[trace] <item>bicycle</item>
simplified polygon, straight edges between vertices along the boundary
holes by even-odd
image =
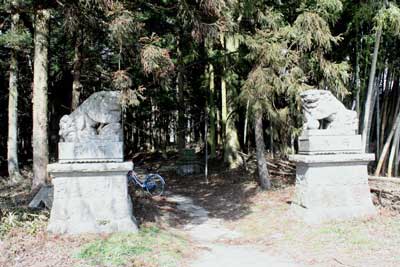
[[[128,179],[128,184],[133,183],[134,185],[139,187],[146,192],[153,196],[160,196],[164,193],[165,181],[162,176],[158,174],[152,173],[146,175],[144,181],[142,181],[139,177],[137,173],[132,170],[130,171],[129,171],[127,175]]]

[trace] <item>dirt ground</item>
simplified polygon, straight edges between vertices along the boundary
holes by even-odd
[[[369,219],[335,223],[335,222],[312,226],[296,221],[290,213],[290,203],[294,190],[294,185],[283,186],[280,181],[275,180],[274,184],[280,187],[268,192],[262,192],[254,181],[244,181],[236,182],[217,175],[208,186],[199,179],[188,178],[184,183],[174,183],[172,191],[189,195],[201,206],[210,211],[209,217],[224,219],[225,225],[231,229],[242,233],[244,237],[233,242],[244,244],[255,244],[260,245],[267,251],[293,259],[301,266],[400,266],[400,256],[398,252],[398,247],[400,243],[400,216],[398,211],[393,211],[389,208],[378,208],[378,216]]]
[[[388,209],[379,208],[379,215],[372,219],[337,223],[328,223],[316,226],[309,226],[294,220],[289,211],[294,186],[288,177],[274,177],[273,183],[275,186],[273,190],[266,192],[261,191],[252,176],[243,171],[231,172],[219,172],[215,171],[210,174],[208,184],[202,175],[197,176],[179,177],[170,172],[162,173],[168,183],[167,192],[191,197],[195,203],[208,211],[210,218],[222,219],[224,226],[242,234],[240,238],[229,241],[245,245],[255,244],[270,254],[287,257],[302,266],[400,266],[400,256],[398,249],[400,242],[400,215]],[[34,213],[22,223],[12,224],[12,218],[7,218],[11,214],[3,206],[2,215],[3,228],[0,228],[0,266],[100,266],[74,256],[84,245],[99,238],[99,236],[88,235],[76,237],[47,234],[45,230],[48,212]],[[164,198],[149,198],[139,191],[131,189],[134,202],[134,213],[141,227],[156,226],[166,231],[184,235],[183,228],[189,221],[188,215],[176,208],[176,203],[169,202]],[[0,192],[1,203],[21,204],[28,199],[26,193],[28,187],[8,188],[7,193],[4,186]],[[185,266],[202,250],[188,239],[185,248],[180,253],[179,261],[175,266]],[[122,266],[140,266],[144,267],[161,266],[153,263],[137,262],[138,263]],[[3,229],[8,220],[9,229]],[[13,198],[5,197],[13,192]]]

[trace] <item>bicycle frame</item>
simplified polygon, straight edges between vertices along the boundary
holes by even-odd
[[[128,181],[128,185],[132,182],[136,188],[136,186],[138,186],[144,191],[145,191],[151,195],[155,194],[159,196],[163,194],[164,190],[165,181],[163,177],[158,174],[151,173],[146,175],[144,180],[142,181],[134,170],[128,172],[127,177]]]
[[[128,183],[130,182],[130,178],[132,178],[132,179],[134,183],[134,184],[139,186],[143,189],[145,189],[145,187],[144,182],[141,181],[138,176],[136,172],[132,171],[129,171],[128,174]]]

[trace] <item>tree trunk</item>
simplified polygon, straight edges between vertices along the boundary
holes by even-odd
[[[216,107],[214,97],[215,92],[214,71],[214,67],[210,62],[209,67],[209,122],[210,134],[208,140],[208,141],[210,145],[210,157],[208,158],[212,159],[216,158],[216,139],[217,141],[216,134]]]
[[[378,86],[378,88],[376,98],[376,157],[379,158],[380,156],[380,132],[381,120],[380,101],[380,91]]]
[[[234,169],[239,167],[242,163],[242,159],[239,154],[240,149],[240,145],[237,130],[235,125],[235,121],[234,110],[232,104],[232,100],[235,96],[234,88],[230,88],[228,97],[227,89],[226,72],[227,60],[225,59],[223,63],[222,71],[221,84],[221,121],[223,137],[224,151],[224,162],[227,163],[230,169]],[[238,46],[236,46],[234,38],[229,36],[225,38],[225,36],[222,33],[221,38],[221,42],[223,46],[227,52],[232,52],[237,50]]]
[[[367,152],[369,151],[369,141],[371,121],[370,118],[372,117],[371,114],[373,111],[372,106],[373,102],[375,78],[376,68],[379,49],[380,41],[382,33],[382,29],[383,28],[379,27],[376,32],[375,43],[370,72],[367,93],[367,99],[366,99],[364,112],[362,132],[362,139],[364,151]]]
[[[387,155],[391,142],[396,131],[396,129],[399,125],[400,121],[400,112],[398,112],[398,113],[395,120],[393,124],[389,135],[382,150],[378,163],[377,167],[375,171],[375,176],[379,176],[381,172],[383,164]]]
[[[225,70],[225,66],[224,62],[222,67],[221,86],[221,119],[222,137],[222,141],[224,145],[224,152],[225,150],[226,143],[227,139],[226,141],[227,128],[226,130],[227,124],[227,116],[228,112],[227,101],[227,92],[226,83]]]
[[[75,42],[74,54],[73,67],[73,74],[72,95],[71,110],[74,110],[79,106],[80,102],[80,98],[82,89],[82,85],[80,81],[81,76],[82,58],[82,49],[83,45],[82,36],[82,32],[78,30],[77,36]]]
[[[358,118],[359,120],[360,118],[360,96],[361,84],[360,73],[359,54],[358,43],[357,41],[356,50],[356,59],[355,74],[355,78],[356,96],[356,110]]]
[[[244,135],[243,140],[243,144],[246,144],[247,142],[247,134],[248,122],[249,104],[250,104],[249,100],[247,100],[245,116],[244,126],[243,137]]]
[[[186,146],[186,128],[185,111],[184,94],[184,90],[183,71],[181,66],[179,66],[178,69],[178,104],[179,102],[178,111],[178,122],[177,137],[178,149],[181,153]]]
[[[179,38],[177,44],[178,48],[177,50],[178,58],[177,75],[178,107],[177,133],[177,143],[179,154],[182,153],[186,146],[186,125],[185,112],[186,108],[185,107],[184,88],[185,84],[184,79],[184,69],[183,56],[180,47],[182,45]]]
[[[393,139],[392,146],[390,152],[388,163],[388,167],[387,174],[388,177],[392,177],[393,175],[393,170],[394,162],[396,154],[396,150],[398,147],[399,140],[400,136],[400,128],[398,125],[397,127],[394,136],[394,141]]]
[[[231,106],[229,109],[229,114],[231,114],[228,118],[227,122],[226,123],[224,155],[225,162],[229,163],[229,168],[232,169],[238,168],[243,162],[241,161],[243,161],[240,155],[239,156],[240,146],[239,139],[237,131],[235,124],[234,116],[232,116],[233,112]]]
[[[381,37],[382,33],[382,27],[378,27],[376,33],[375,42],[370,71],[368,83],[367,96],[365,104],[363,123],[362,132],[362,139],[364,151],[367,152],[369,151],[369,143],[371,123],[373,110],[372,106],[374,102],[373,98],[374,94],[373,89],[375,82],[375,78],[376,68]],[[385,0],[383,9],[388,7],[388,1]]]
[[[33,136],[32,140],[33,152],[33,171],[34,175],[32,183],[32,189],[34,189],[41,185],[45,184],[47,177],[48,151],[48,134],[47,136],[48,121],[47,114],[48,110],[47,106],[48,74],[48,50],[49,40],[48,42],[49,32],[50,10],[46,9],[42,9],[37,11],[35,19],[35,31],[34,44],[35,48],[34,61],[33,103]]]
[[[8,114],[8,131],[7,150],[8,172],[11,183],[16,183],[22,181],[22,176],[20,175],[18,159],[18,70],[17,51],[12,48],[10,61],[9,82]],[[19,22],[19,14],[13,14],[12,17],[11,31],[16,33]]]
[[[271,188],[271,184],[268,171],[267,164],[265,157],[265,148],[263,132],[262,113],[258,110],[255,115],[254,123],[256,147],[256,155],[257,161],[258,173],[260,184],[262,189],[267,190]]]

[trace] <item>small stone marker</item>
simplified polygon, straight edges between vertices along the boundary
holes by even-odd
[[[202,163],[197,159],[194,149],[184,149],[181,154],[178,161],[176,162],[177,166],[177,174],[183,176],[191,175],[200,173],[203,167]]]
[[[36,209],[44,207],[50,209],[52,208],[53,196],[53,186],[47,185],[43,185],[40,189],[35,195],[34,197],[29,204],[27,207]]]
[[[328,91],[322,90],[309,90],[301,94],[304,113],[306,121],[303,127],[303,133],[299,138],[299,154],[291,157],[296,163],[296,185],[294,198],[292,202],[292,211],[304,221],[310,223],[319,223],[331,220],[343,220],[373,216],[377,213],[372,202],[368,181],[368,163],[374,159],[374,154],[366,154],[362,152],[361,137],[355,133],[358,126],[357,114],[353,111],[349,110]]]
[[[72,113],[61,118],[60,126],[59,163],[49,164],[48,171],[53,177],[52,182],[54,186],[54,199],[48,227],[49,232],[64,234],[125,232],[137,232],[136,220],[133,215],[131,201],[127,187],[127,172],[133,168],[133,164],[129,162],[123,162],[122,128],[120,122],[121,115],[119,93],[110,91],[102,91],[93,94]]]

